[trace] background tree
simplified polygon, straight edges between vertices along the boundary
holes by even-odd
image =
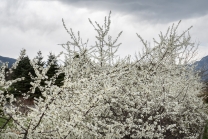
[[[50,66],[50,67],[46,74],[48,76],[48,80],[52,79],[53,77],[54,82],[55,80],[54,85],[61,86],[63,85],[62,81],[64,80],[64,73],[59,74],[58,76],[56,75],[60,69],[60,67],[58,63],[58,60],[57,60],[55,55],[51,53],[49,53],[47,63],[46,65],[49,66]]]
[[[43,52],[39,51],[37,52],[37,56],[33,59],[36,60],[37,64],[40,68],[38,70],[39,72],[43,72],[42,71],[45,65],[45,61],[44,63],[42,53]],[[38,98],[38,97],[42,96],[40,89],[37,87],[35,90],[35,94],[34,92],[33,96]],[[41,80],[40,85],[43,86],[44,86],[44,80]]]
[[[30,64],[30,60],[28,56],[25,56],[21,58],[15,70],[14,68],[11,76],[12,80],[13,79],[24,77],[25,79],[19,82],[13,83],[11,87],[11,89],[9,93],[15,94],[14,95],[15,97],[19,96],[23,96],[24,93],[28,93],[30,92],[30,88],[32,87],[30,83],[31,81],[32,83],[32,80],[29,74],[30,73],[35,76],[35,73],[33,68]]]
[[[200,97],[202,97],[205,103],[208,103],[208,79],[207,81],[208,73],[208,69],[206,64],[205,66],[201,68],[201,69],[197,71],[199,75],[200,76],[202,81],[204,84],[204,86],[202,92],[199,96]],[[205,79],[207,80],[204,80]]]
[[[37,55],[35,58],[37,61],[37,65],[41,66],[39,67],[44,67],[45,63],[43,60],[42,52],[40,50],[39,52],[38,50]]]

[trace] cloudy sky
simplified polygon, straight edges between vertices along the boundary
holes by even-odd
[[[124,31],[118,42],[122,43],[118,52],[121,57],[128,55],[133,55],[142,49],[142,45],[141,42],[136,35],[136,33],[140,34],[144,39],[151,43],[153,38],[157,38],[160,31],[165,33],[168,27],[174,23],[177,24],[179,20],[182,20],[178,30],[179,34],[191,26],[193,26],[190,32],[193,42],[199,43],[197,59],[199,59],[208,54],[208,0],[127,0],[0,0],[0,55],[8,57],[17,58],[22,48],[25,48],[30,58],[34,58],[37,54],[37,51],[41,50],[46,59],[50,51],[56,54],[64,50],[59,44],[66,43],[70,38],[70,37],[65,30],[62,24],[62,18],[64,19],[67,28],[72,28],[74,32],[80,31],[83,41],[89,40],[88,46],[94,45],[96,33],[88,20],[89,17],[92,21],[96,21],[100,24],[103,24],[104,18],[106,16],[112,11],[111,18],[111,29],[110,34],[114,39],[120,31]]]

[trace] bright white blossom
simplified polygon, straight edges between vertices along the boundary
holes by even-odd
[[[176,33],[178,26],[172,26],[164,35],[161,33],[158,41],[154,40],[156,45],[152,48],[137,34],[144,46],[143,51],[137,56],[135,61],[131,61],[129,57],[122,59],[115,59],[115,54],[120,44],[115,44],[122,32],[119,33],[117,38],[113,41],[111,36],[107,36],[110,28],[110,14],[107,20],[106,16],[104,24],[102,27],[95,21],[96,26],[89,20],[98,34],[96,44],[89,48],[86,43],[83,43],[79,32],[77,38],[71,28],[69,31],[63,22],[64,27],[72,39],[65,44],[61,44],[65,50],[65,66],[61,67],[57,74],[52,77],[50,81],[45,82],[46,86],[40,86],[40,81],[47,78],[46,73],[50,67],[38,67],[36,59],[30,62],[34,69],[37,77],[31,77],[33,80],[31,90],[33,93],[36,87],[40,89],[44,98],[35,98],[35,102],[34,107],[25,106],[30,110],[27,114],[19,112],[17,107],[13,105],[14,98],[13,95],[4,95],[4,91],[0,91],[0,97],[6,118],[12,122],[12,126],[7,126],[1,130],[0,138],[11,138],[15,139],[20,138],[28,139],[47,138],[61,139],[82,138],[105,138],[109,139],[124,138],[198,138],[201,133],[207,119],[206,110],[206,106],[202,103],[202,99],[196,96],[201,92],[203,86],[198,75],[193,71],[194,67],[190,65],[190,60],[195,51],[195,45],[190,41],[190,37],[188,33],[189,29],[181,34]],[[7,65],[2,65],[0,75],[0,85],[4,87],[8,93],[7,89],[12,83],[24,79],[17,79],[13,81],[5,81],[5,77],[4,70]],[[61,73],[65,73],[64,85],[60,87],[54,85],[56,76]],[[13,65],[14,69],[19,60]],[[26,54],[23,50],[21,56]],[[8,103],[5,98],[10,98]]]

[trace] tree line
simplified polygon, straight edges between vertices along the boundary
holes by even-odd
[[[7,68],[5,70],[6,80],[13,80],[15,79],[24,77],[24,80],[19,81],[12,84],[9,89],[8,93],[11,94],[13,94],[15,98],[20,97],[20,98],[27,94],[30,94],[30,96],[31,97],[27,98],[33,100],[36,96],[36,98],[43,97],[39,88],[37,88],[36,87],[35,92],[31,93],[31,89],[32,85],[30,83],[34,81],[31,76],[36,77],[37,77],[35,73],[34,69],[30,62],[31,61],[29,57],[27,55],[23,55],[25,56],[22,56],[16,68],[15,69],[11,69]],[[60,64],[58,64],[58,60],[54,57],[56,56],[50,52],[48,56],[48,57],[47,61],[43,61],[43,59],[42,52],[38,50],[37,55],[33,60],[35,60],[37,61],[37,65],[42,68],[39,68],[39,70],[41,70],[46,67],[50,65],[50,67],[47,72],[46,77],[47,75],[48,79],[41,80],[41,86],[45,87],[45,81],[50,81],[52,77],[54,77],[59,70],[60,68]],[[60,86],[63,85],[64,76],[64,72],[57,77],[54,78],[56,79],[54,85]]]

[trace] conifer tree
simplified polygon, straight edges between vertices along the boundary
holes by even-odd
[[[49,79],[54,76],[54,75],[58,69],[58,64],[56,58],[55,60],[55,55],[50,52],[48,56],[47,65],[48,67],[50,64],[50,67],[46,75],[47,75]]]
[[[48,70],[46,75],[48,76],[48,79],[51,79],[53,76],[55,80],[54,85],[60,86],[64,84],[62,82],[64,79],[64,74],[62,73],[57,76],[59,77],[54,77],[57,75],[54,75],[58,72],[59,68],[58,62],[55,56],[55,55],[50,52],[48,56],[47,66],[50,66],[49,70]]]
[[[41,72],[43,69],[45,65],[45,61],[44,63],[42,53],[43,52],[39,51],[37,53],[37,57],[36,55],[35,60],[37,60],[37,65],[40,66],[39,71]],[[38,97],[42,96],[41,92],[39,88],[36,88],[35,90],[34,97]],[[44,81],[42,80],[40,84],[42,86],[44,86]]]
[[[12,84],[10,93],[14,94],[15,98],[17,96],[22,96],[24,92],[25,93],[29,93],[30,89],[30,87],[33,87],[30,84],[30,83],[32,80],[30,76],[29,75],[30,72],[32,75],[36,75],[35,74],[33,67],[30,64],[30,58],[29,60],[28,56],[24,56],[20,61],[17,67],[15,68],[17,69],[13,69],[13,74],[12,72],[11,78],[14,79],[24,77],[26,78],[23,80]]]
[[[42,68],[45,64],[45,61],[44,63],[42,53],[43,52],[39,51],[37,53],[37,57],[36,55],[35,59],[38,60],[37,65],[41,66]]]

